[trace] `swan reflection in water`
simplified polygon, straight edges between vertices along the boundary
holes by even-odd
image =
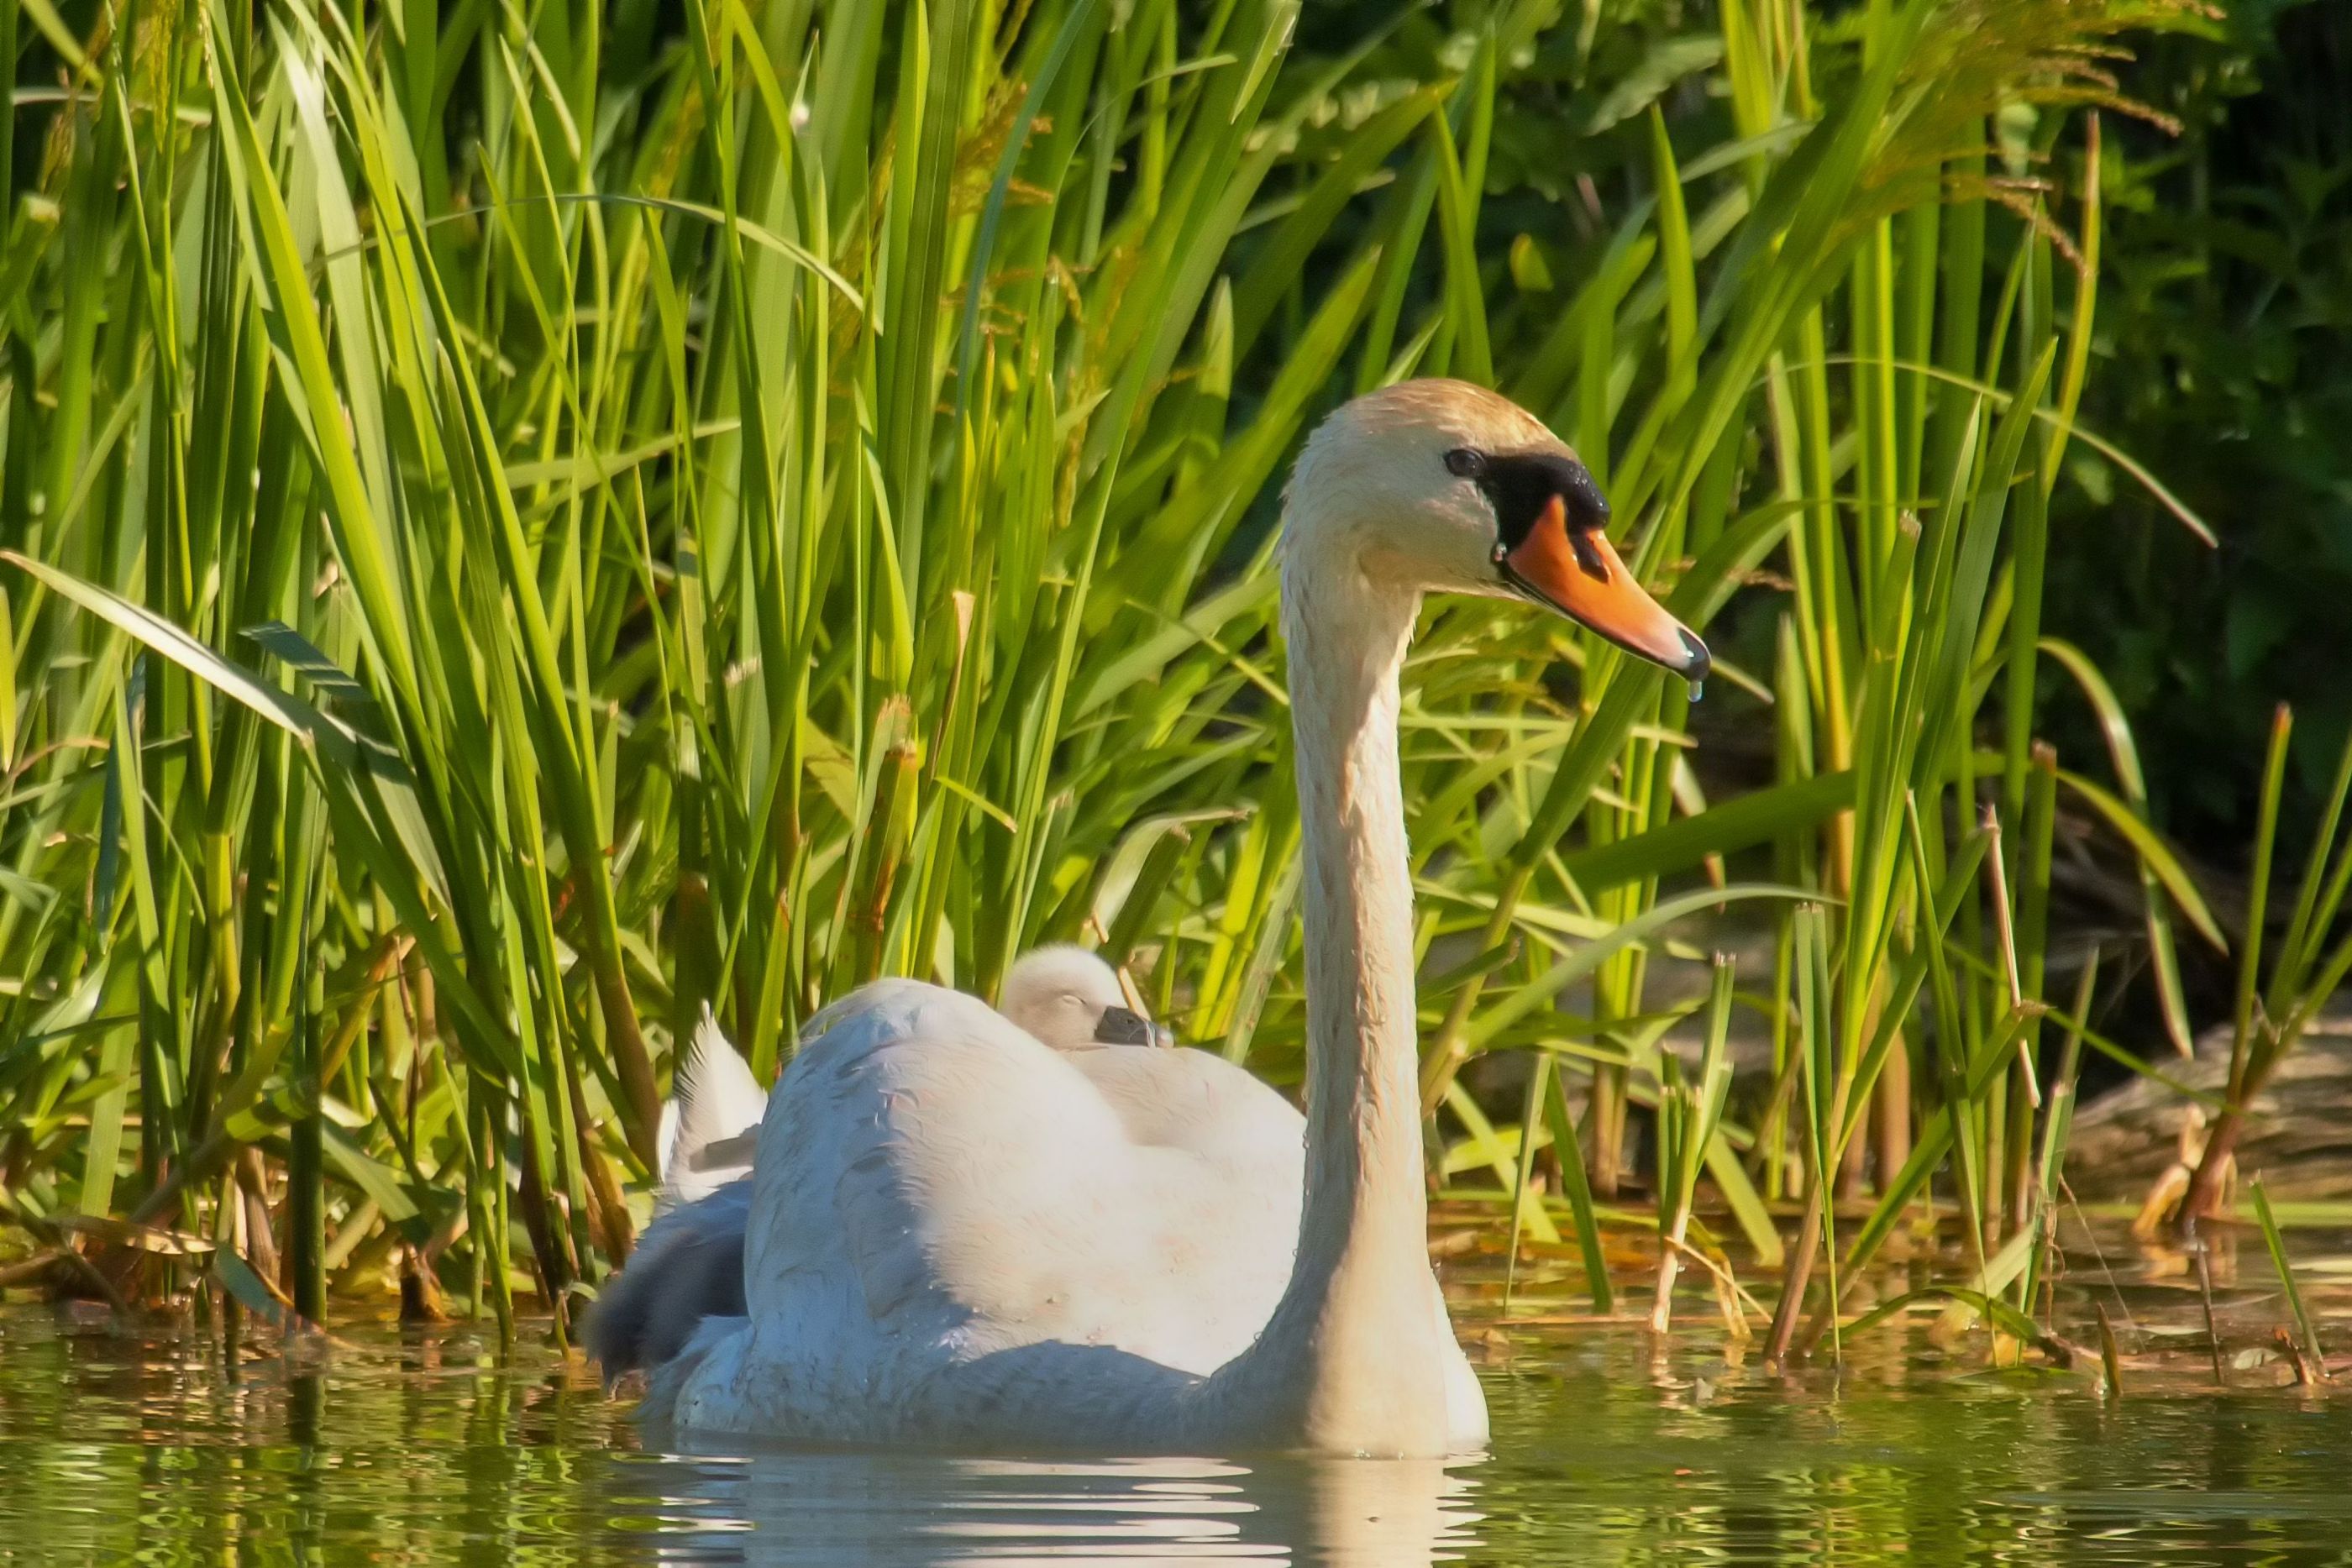
[[[1024,1563],[1077,1564],[1146,1560],[1159,1564],[1255,1563],[1405,1568],[1454,1560],[1475,1543],[1473,1466],[1467,1461],[1300,1458],[1091,1460],[966,1458],[911,1455],[756,1451],[730,1456],[703,1453],[633,1460],[627,1468],[631,1523],[660,1532],[650,1541],[656,1562],[770,1565]]]

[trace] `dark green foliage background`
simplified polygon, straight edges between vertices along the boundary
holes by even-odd
[[[2313,0],[2234,0],[2209,36],[2148,40],[2121,75],[2126,91],[2179,119],[2179,136],[2126,122],[2109,145],[2107,271],[2085,417],[2154,469],[2221,534],[2218,555],[2156,522],[2157,508],[2137,487],[2079,450],[2053,516],[2052,621],[2098,660],[2134,717],[2158,810],[2177,837],[2210,862],[2242,862],[2271,706],[2289,701],[2299,719],[2288,832],[2303,832],[2352,710],[2352,7]]]

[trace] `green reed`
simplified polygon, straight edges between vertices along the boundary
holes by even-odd
[[[1545,58],[1583,24],[1534,0],[1408,16],[1336,55],[1298,53],[1297,0],[761,5],[261,9],[144,0],[52,37],[49,10],[0,0],[0,44],[29,16],[61,77],[35,185],[6,195],[0,594],[0,1112],[10,1216],[49,1245],[94,1235],[157,1291],[278,1256],[296,1307],[394,1281],[420,1306],[445,1289],[510,1326],[517,1292],[573,1301],[625,1256],[650,1173],[666,1073],[706,1002],[763,1073],[824,998],[885,972],[992,989],[1013,953],[1054,937],[1100,944],[1185,1036],[1286,1082],[1298,1071],[1297,848],[1272,565],[1276,480],[1307,427],[1347,391],[1429,373],[1496,383],[1572,439],[1610,493],[1636,567],[1694,626],[1742,604],[1711,697],[1770,737],[1772,781],[1708,800],[1683,688],[1575,630],[1481,601],[1432,604],[1408,674],[1403,763],[1428,962],[1425,1090],[1444,1176],[1509,1202],[1513,1232],[1576,1244],[1597,1305],[1637,1107],[1661,1117],[1657,1228],[1687,1249],[1701,1171],[1764,1266],[1784,1268],[1783,1353],[1814,1270],[1852,1280],[1939,1180],[1966,1211],[1985,1292],[2056,1173],[2033,1156],[2040,1032],[2114,1050],[2046,1001],[2050,846],[2062,791],[2136,852],[2168,1014],[2184,1039],[2173,930],[2220,933],[2147,817],[2128,726],[2095,668],[2042,629],[2045,508],[2083,389],[2097,295],[2097,183],[2063,193],[2032,172],[2097,139],[2084,53],[2144,14],[2076,0],[1905,0],[1828,31],[1796,0],[1736,0],[1716,20],[1727,127],[1690,120],[1654,92],[1620,115],[1638,178],[1587,239],[1497,244],[1487,172]],[[1695,1082],[1664,1044],[1697,1005],[1653,1006],[1655,959],[1683,917],[1744,902],[1778,924],[1773,973],[1720,977]],[[2063,769],[2035,737],[2045,653],[2099,711],[2116,789]],[[1735,998],[1774,1019],[1777,1080],[1755,1104],[1727,1098],[1721,1038]],[[1505,1051],[1536,1064],[1515,1107],[1471,1092],[1463,1070]],[[2294,939],[2317,954],[2341,898],[2334,887]],[[2022,147],[1992,135],[2004,106],[2038,110]],[[1868,1218],[1839,1228],[1832,1198],[1869,1192]]]

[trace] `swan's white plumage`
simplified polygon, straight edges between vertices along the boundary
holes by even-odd
[[[1287,1100],[1253,1074],[1222,1057],[1202,1051],[1096,1047],[1068,1056],[1118,1114],[1136,1142],[1182,1149],[1200,1158],[1212,1176],[1196,1196],[1202,1207],[1226,1216],[1220,1233],[1238,1269],[1242,1255],[1253,1256],[1256,1272],[1287,1278],[1294,1263],[1304,1182],[1306,1120]],[[1474,1373],[1452,1335],[1442,1296],[1432,1291],[1433,1307],[1444,1335],[1447,1412],[1452,1451],[1469,1452],[1484,1446],[1487,1427],[1484,1399]],[[1256,1197],[1279,1198],[1280,1202],[1252,1203]]]
[[[656,1214],[705,1198],[750,1174],[755,1151],[757,1128],[765,1113],[768,1096],[706,1007],[675,1080],[671,1099],[664,1104],[657,1143],[663,1159],[656,1202]]]
[[[1283,1096],[1243,1068],[1208,1052],[1099,1043],[1093,1036],[1093,1022],[1104,1008],[1122,1005],[1124,998],[1116,971],[1097,955],[1076,946],[1055,945],[1028,952],[1008,971],[998,1006],[1003,1015],[1053,1048],[1096,1087],[1138,1145],[1181,1149],[1212,1161],[1223,1180],[1276,1181],[1294,1192],[1303,1181],[1305,1120]],[[1296,1204],[1286,1210],[1279,1245],[1286,1256],[1295,1241]]]
[[[688,1346],[711,1343],[700,1327],[706,1319],[740,1319],[744,1312],[743,1261],[751,1215],[751,1176],[766,1096],[706,1010],[664,1109],[661,1147],[667,1154],[652,1225],[642,1238],[632,1267],[609,1284],[587,1326],[589,1348],[611,1376],[639,1368],[661,1372],[653,1386],[674,1392],[683,1367],[661,1368]],[[1053,946],[1023,954],[1008,971],[997,1010],[1013,1023],[1061,1053],[1108,1092],[1114,1108],[1141,1142],[1180,1142],[1155,1120],[1157,1098],[1217,1123],[1221,1115],[1188,1082],[1155,1084],[1152,1075],[1120,1071],[1123,1064],[1166,1061],[1177,1080],[1190,1080],[1181,1061],[1207,1061],[1197,1055],[1098,1044],[1098,1027],[1127,1000],[1118,975],[1098,956],[1075,946]],[[1279,1095],[1220,1061],[1227,1101],[1238,1091],[1255,1096],[1261,1128],[1272,1118],[1276,1164],[1236,1166],[1220,1159],[1203,1168],[1201,1197],[1237,1213],[1253,1211],[1256,1192],[1227,1197],[1224,1188],[1272,1180],[1277,1193],[1297,1186],[1301,1123]],[[1255,1236],[1232,1242],[1247,1257],[1278,1257],[1285,1270],[1297,1226],[1295,1204]],[[1201,1135],[1194,1152],[1208,1157],[1226,1151],[1235,1126]],[[817,1015],[804,1037],[819,1038],[845,1014],[838,1005]],[[1149,1021],[1129,1012],[1122,1028]]]
[[[1181,1391],[1248,1346],[1288,1281],[1291,1248],[1264,1241],[1296,1218],[1296,1187],[1255,1191],[1200,1153],[1136,1142],[1105,1095],[1073,1063],[971,997],[914,981],[886,979],[841,1002],[785,1071],[762,1128],[746,1260],[747,1322],[702,1344],[703,1361],[677,1395],[680,1426],[838,1441],[1064,1441],[1078,1437],[1075,1416],[1040,1385],[1031,1430],[1005,1385],[1032,1385],[1045,1364],[1103,1410],[1173,1407]]]

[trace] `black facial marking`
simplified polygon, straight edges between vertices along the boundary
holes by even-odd
[[[1587,570],[1595,570],[1599,556],[1581,541],[1583,536],[1606,527],[1610,510],[1587,468],[1574,458],[1554,452],[1486,455],[1475,479],[1496,510],[1500,547],[1506,552],[1517,549],[1555,496],[1563,501],[1567,531]]]

